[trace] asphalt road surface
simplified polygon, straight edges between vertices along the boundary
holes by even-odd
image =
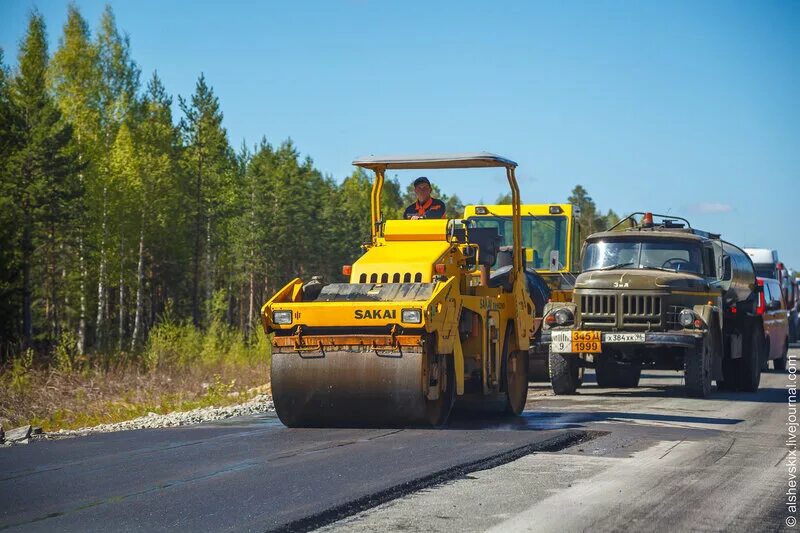
[[[786,507],[790,476],[789,466],[787,385],[789,373],[764,373],[759,394],[714,392],[709,400],[685,399],[677,372],[647,372],[639,389],[596,389],[589,374],[579,396],[547,397],[545,385],[531,387],[526,414],[518,419],[456,420],[445,430],[387,429],[288,430],[272,416],[250,417],[192,427],[114,433],[0,449],[0,530],[74,531],[239,530],[434,531],[613,531],[617,530],[792,531],[798,528],[785,525],[798,516]]]

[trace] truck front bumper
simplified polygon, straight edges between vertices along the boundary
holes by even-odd
[[[635,347],[639,346],[650,347],[657,347],[662,346],[686,348],[694,348],[699,346],[702,341],[704,332],[644,332],[645,338],[644,342],[620,342],[606,341],[604,337],[604,333],[641,333],[643,332],[633,332],[615,331],[613,332],[601,332],[601,342],[602,346],[624,347]],[[542,346],[546,347],[550,345],[552,340],[551,335],[551,330],[546,330],[541,333],[539,342]]]

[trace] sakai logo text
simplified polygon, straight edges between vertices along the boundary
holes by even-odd
[[[354,318],[358,320],[365,319],[396,319],[396,310],[367,309],[364,310],[358,309],[354,311]]]

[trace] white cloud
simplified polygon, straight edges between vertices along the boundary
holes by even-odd
[[[714,202],[700,202],[702,203],[691,204],[688,208],[691,213],[696,214],[713,214],[733,212],[734,208],[730,204]]]

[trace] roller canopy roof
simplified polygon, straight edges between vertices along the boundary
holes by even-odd
[[[486,167],[516,167],[517,163],[498,155],[486,152],[474,152],[470,153],[448,153],[372,156],[360,157],[353,161],[353,165],[373,170],[384,169],[448,169]]]

